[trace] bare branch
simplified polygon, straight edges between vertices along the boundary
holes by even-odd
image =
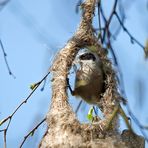
[[[50,73],[50,70],[37,84],[32,91],[28,96],[27,98],[22,101],[10,115],[4,119],[0,121],[0,126],[6,122],[8,121],[8,123],[5,129],[0,130],[0,132],[4,132],[4,147],[6,148],[7,136],[7,132],[11,123],[13,117],[16,113],[21,107],[23,104],[27,103],[27,102],[29,99],[37,89],[40,85],[47,77]]]
[[[118,0],[115,0],[112,10],[112,12],[111,12],[108,20],[106,21],[105,28],[103,36],[103,42],[105,39],[106,32],[108,32],[109,37],[110,35],[110,34],[108,30],[109,30],[109,26],[114,15],[114,13],[116,10]]]
[[[132,45],[135,41],[144,51],[145,48],[136,38],[132,36],[132,35],[124,25],[121,20],[119,16],[116,11],[114,13],[118,20],[123,29],[129,36],[131,40]]]
[[[20,148],[22,148],[23,145],[28,138],[29,136],[33,136],[34,133],[38,128],[41,124],[45,122],[46,118],[45,118],[35,126],[25,137],[24,135],[24,139],[20,145]]]
[[[75,111],[76,115],[77,115],[78,112],[81,105],[83,101],[81,99]]]
[[[9,0],[3,0],[1,1],[0,2],[0,12],[4,7],[4,5],[5,7],[7,3],[11,1]]]
[[[147,128],[146,128],[142,125],[138,119],[133,113],[130,108],[129,104],[127,102],[126,106],[125,106],[128,112],[128,113],[131,117],[132,120],[133,118],[133,120],[140,130],[146,141],[148,142],[148,137],[145,131],[146,130],[147,132]]]
[[[16,78],[14,74],[12,72],[9,66],[7,59],[7,54],[6,53],[2,42],[0,38],[0,44],[4,57],[5,62],[8,70],[9,74],[10,75],[14,78]]]

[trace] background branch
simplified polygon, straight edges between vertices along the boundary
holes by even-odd
[[[6,53],[2,42],[0,38],[0,44],[3,54],[6,65],[8,70],[9,74],[10,75],[14,78],[16,78],[14,74],[12,72],[9,66],[7,59],[7,53]]]
[[[27,139],[28,139],[29,136],[33,136],[35,131],[39,128],[39,125],[40,127],[42,123],[43,124],[45,122],[46,118],[45,118],[35,126],[25,137],[24,135],[24,139],[20,145],[20,148],[22,148],[22,147]]]
[[[4,148],[6,148],[7,142],[7,132],[11,123],[13,117],[16,113],[22,106],[24,104],[26,104],[29,99],[34,93],[40,85],[47,77],[50,73],[50,71],[37,83],[36,84],[32,89],[33,89],[31,93],[29,94],[27,98],[22,101],[10,115],[4,119],[3,118],[0,122],[0,126],[7,122],[8,120],[8,123],[6,127],[7,128],[5,128],[1,130],[0,131],[0,132],[4,132]]]

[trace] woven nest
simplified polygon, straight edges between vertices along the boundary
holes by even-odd
[[[129,142],[124,142],[124,136],[120,135],[117,131],[116,129],[117,125],[117,116],[113,120],[111,128],[108,130],[101,130],[100,127],[100,122],[92,123],[91,124],[85,123],[80,123],[75,116],[68,102],[66,100],[65,104],[66,103],[68,107],[63,108],[65,109],[55,111],[55,108],[52,108],[48,114],[47,117],[48,128],[39,146],[41,148],[49,147],[59,148],[57,147],[66,148],[71,148],[71,147],[75,148],[79,147],[84,148],[88,147],[93,148],[97,147],[104,148],[112,147],[115,148],[126,148],[132,146],[136,148],[137,144],[137,143],[133,146],[134,145],[130,143],[136,139],[127,141]],[[113,112],[115,107],[118,105],[119,101],[119,95],[117,91],[117,85],[115,76],[116,76],[111,63],[103,49],[99,47],[97,51],[97,53],[101,60],[103,64],[103,67],[105,75],[105,90],[100,101],[100,105],[102,109],[102,111],[105,117],[105,122],[109,119]],[[128,135],[128,137],[132,137],[133,133]],[[141,142],[143,142],[144,143],[142,138]],[[140,139],[138,135],[137,137],[139,139]]]
[[[106,49],[98,49],[96,53],[97,53],[97,54],[101,60],[104,72],[105,77],[104,84],[105,84],[104,87],[104,91],[101,96],[100,103],[99,102],[100,106],[100,107],[105,116],[108,114],[110,114],[113,110],[114,107],[119,104],[120,98],[119,100],[120,96],[117,90],[117,83],[115,70],[114,70],[111,62],[107,56],[107,54]]]

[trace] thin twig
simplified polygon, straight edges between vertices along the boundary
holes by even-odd
[[[98,15],[99,27],[99,31],[100,35],[101,43],[103,43],[102,34],[102,28],[101,25],[102,27],[101,22],[101,16],[100,12],[101,14],[100,9],[101,1],[99,1],[98,4]],[[99,36],[98,35],[98,37],[99,37]]]
[[[119,12],[123,25],[125,20],[126,16],[125,18],[125,13],[124,9],[122,5],[122,1],[118,1],[118,4]],[[119,34],[122,28],[123,27],[119,24],[118,28],[116,29],[114,34],[113,35],[116,39]],[[114,26],[114,25],[113,24],[113,26]],[[115,28],[116,28],[116,27],[115,26]]]
[[[5,130],[4,133],[4,148],[8,147],[7,146],[7,141],[6,136],[7,132],[6,134],[7,130]]]
[[[109,30],[109,26],[114,15],[114,13],[116,10],[118,0],[115,0],[112,11],[110,15],[108,20],[107,21],[105,25],[105,28],[103,36],[103,42],[105,40],[106,32],[106,31],[109,32],[106,30]],[[110,36],[110,32],[108,35]]]
[[[46,121],[46,118],[45,118],[35,126],[25,137],[24,135],[24,139],[20,145],[20,148],[22,148],[23,145],[28,138],[29,136],[33,136],[34,132],[37,130],[40,125]]]
[[[75,12],[78,13],[79,12],[79,8],[82,3],[82,0],[78,0],[78,1],[75,8]]]
[[[78,112],[81,105],[83,101],[81,99],[75,111],[76,116]]]
[[[107,20],[105,16],[104,12],[101,5],[100,6],[100,13],[103,19],[105,26],[101,28],[103,29],[103,35],[107,33],[104,32],[106,31],[106,27]],[[111,33],[109,29],[108,29],[110,36],[115,40],[116,39],[114,35]],[[102,45],[105,41],[105,37],[104,40],[102,36],[102,43],[101,41]],[[109,23],[109,25],[110,25],[110,24]]]
[[[112,15],[110,17],[110,21],[108,22],[107,20],[105,16],[104,12],[100,4],[100,12],[103,18],[105,24],[104,32],[107,32],[102,34],[104,34],[104,36],[103,38],[102,36],[102,45],[103,43],[105,39],[105,37],[104,39],[106,33],[110,39],[110,37],[111,37],[115,38],[114,37],[110,31],[109,26],[108,25],[111,25],[110,24],[111,18],[113,17],[111,17]],[[115,64],[118,66],[118,62],[117,61],[116,56],[113,49],[111,47],[110,50],[112,54]],[[117,4],[116,5],[115,3],[113,8],[115,9]],[[106,24],[108,23],[109,23],[109,24],[107,25]],[[108,27],[108,29],[105,28]],[[113,12],[113,11],[112,10],[112,12]],[[107,44],[108,44],[108,43],[107,42]]]
[[[4,1],[0,1],[0,12],[9,1],[10,3],[10,0],[2,0]]]
[[[42,88],[39,90],[44,91],[44,90],[46,83],[46,79],[47,81],[46,77],[45,80],[44,80]]]
[[[144,128],[143,124],[142,126],[140,122],[132,112],[127,102],[126,107],[126,108],[129,114],[133,120],[139,128],[146,141],[148,142],[148,137],[144,130],[144,129],[148,130],[145,128]]]
[[[117,37],[119,34],[122,28],[122,27],[123,26],[119,25],[114,34],[112,35],[117,38]],[[122,18],[121,18],[124,25],[125,17],[126,16],[122,16]]]
[[[0,44],[4,57],[5,62],[8,70],[9,74],[10,75],[15,79],[16,78],[14,74],[12,72],[9,66],[7,58],[7,54],[6,54],[1,38],[0,40]]]
[[[132,35],[124,25],[121,20],[119,16],[116,11],[114,13],[119,22],[123,29],[129,36],[131,40],[132,45],[135,41],[144,51],[145,48],[136,38],[132,36]]]
[[[132,36],[132,35],[125,26],[123,22],[120,18],[117,12],[115,11],[117,10],[113,11],[112,10],[112,14],[111,16],[115,15],[124,31],[127,33],[131,40],[132,45],[135,41],[144,51],[145,48],[136,38]],[[126,107],[129,114],[133,120],[139,128],[146,141],[148,142],[148,138],[144,130],[145,129],[144,126],[142,126],[138,119],[136,117],[132,112],[128,104],[126,104]],[[111,50],[114,51],[111,44],[110,38],[109,27],[107,31],[108,44]],[[122,84],[122,88],[124,84],[123,85],[123,80],[121,71],[120,71],[119,71]],[[125,92],[123,87],[122,92],[123,90],[124,94],[125,96]],[[120,70],[119,67],[120,68],[118,64],[118,71],[119,70]]]
[[[29,93],[28,97],[21,102],[12,113],[13,114],[11,114],[6,118],[0,121],[0,125],[1,125],[6,122],[8,121],[8,123],[5,129],[1,130],[2,131],[4,132],[4,147],[6,148],[7,134],[7,132],[8,130],[12,119],[15,114],[20,108],[23,104],[27,103],[27,102],[29,99],[40,85],[47,77],[50,73],[50,70],[37,84],[30,94]]]

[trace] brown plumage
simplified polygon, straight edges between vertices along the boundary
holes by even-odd
[[[79,56],[79,61],[80,67],[76,72],[75,87],[73,93],[74,96],[80,97],[85,101],[90,104],[95,104],[96,106],[99,102],[101,93],[103,92],[104,82],[104,75],[102,67],[102,64],[97,55],[97,54],[91,52],[87,52]]]

